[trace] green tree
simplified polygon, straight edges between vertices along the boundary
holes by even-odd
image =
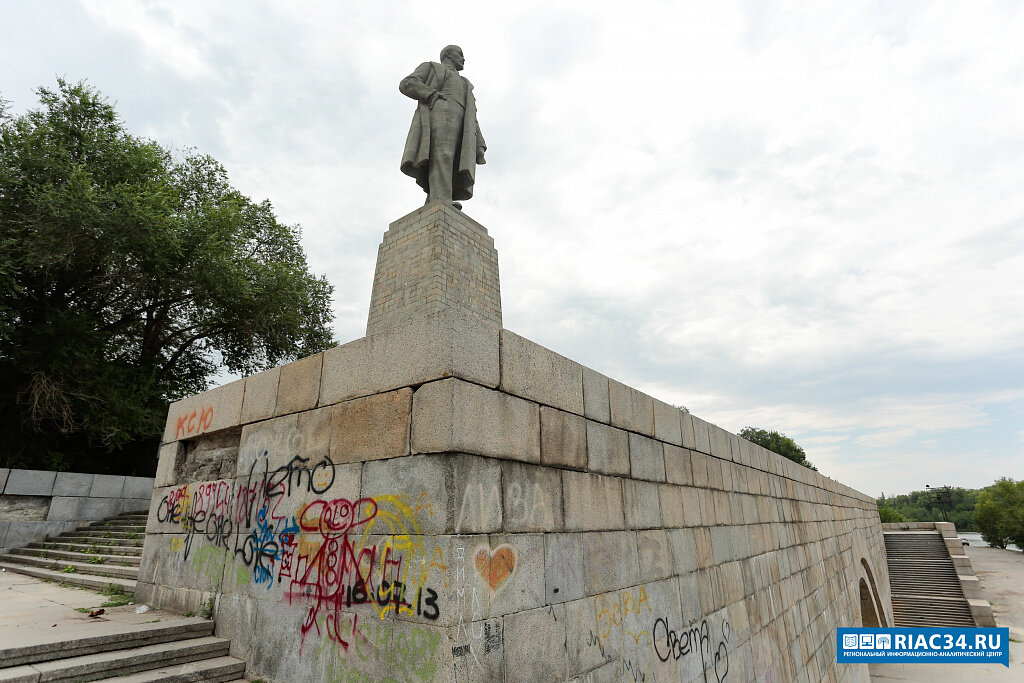
[[[982,491],[978,497],[973,516],[975,524],[985,541],[996,547],[1004,548],[1011,542],[1024,549],[1024,480],[1019,482],[1006,478],[1001,478],[991,486]]]
[[[776,453],[796,463],[815,471],[818,469],[808,460],[804,451],[794,440],[775,430],[767,430],[749,426],[744,428],[739,432],[739,436]]]
[[[903,516],[894,508],[884,505],[880,505],[878,508],[879,515],[881,523],[896,523],[905,521]]]
[[[323,277],[310,274],[296,228],[280,224],[268,202],[255,203],[230,186],[224,168],[210,157],[190,151],[177,158],[156,143],[129,135],[114,108],[93,87],[58,80],[56,89],[38,88],[41,107],[17,117],[0,110],[0,423],[6,434],[0,447],[0,464],[37,468],[57,458],[72,469],[109,470],[112,453],[125,453],[142,443],[147,454],[165,419],[167,402],[205,389],[218,368],[245,374],[325,349],[332,341],[328,327],[331,287]]]
[[[905,521],[942,521],[942,511],[936,499],[935,489],[915,491],[886,498],[878,498],[879,507],[887,505],[901,515]],[[960,487],[953,487],[948,490],[951,506],[946,510],[949,521],[955,524],[958,530],[967,531],[975,529],[973,514],[979,491]]]

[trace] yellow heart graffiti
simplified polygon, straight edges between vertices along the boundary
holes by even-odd
[[[620,649],[622,672],[623,679],[632,681],[641,680],[646,680],[652,664],[653,642],[649,633],[645,631],[638,634],[623,628]]]

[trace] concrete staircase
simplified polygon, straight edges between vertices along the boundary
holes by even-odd
[[[905,531],[885,532],[884,537],[890,581],[895,627],[976,627],[970,604],[963,593],[961,582],[942,533],[934,531]]]
[[[45,681],[118,681],[123,683],[205,681],[232,681],[241,679],[245,668],[244,662],[228,656],[229,640],[213,636],[214,622],[197,618],[182,618],[158,623],[136,625],[76,639],[35,645],[0,649],[0,683],[33,683]]]
[[[0,568],[38,578],[96,590],[107,589],[113,585],[126,594],[134,594],[145,535],[146,513],[127,513],[100,521],[40,542],[34,542],[0,555]]]
[[[47,681],[82,681],[115,680],[121,683],[205,681],[235,681],[243,679],[245,663],[228,655],[230,640],[214,637],[214,622],[202,618],[182,617],[153,623],[110,627],[105,630],[97,623],[81,637],[17,647],[6,647],[0,637],[0,683],[33,683]],[[134,595],[145,534],[146,514],[134,513],[121,515],[0,555],[0,566],[8,571],[81,587],[109,591],[113,585],[122,592]]]

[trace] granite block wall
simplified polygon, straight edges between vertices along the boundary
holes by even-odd
[[[154,478],[149,478],[0,468],[0,553],[74,529],[87,522],[99,520],[125,512],[143,512],[149,510]]]
[[[198,612],[205,601],[215,607],[218,635],[232,638],[231,653],[247,661],[249,675],[275,681],[694,681],[867,681],[867,667],[835,663],[835,627],[861,624],[859,582],[870,572],[878,603],[892,623],[883,540],[874,499],[751,444],[726,431],[478,318],[448,310],[303,360],[305,384],[284,385],[288,366],[230,384],[170,406],[136,596],[160,607]]]

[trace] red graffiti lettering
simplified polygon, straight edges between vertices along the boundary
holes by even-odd
[[[212,423],[213,415],[213,406],[202,408],[199,421],[199,430],[202,431],[209,429]]]
[[[177,419],[177,425],[175,435],[176,439],[183,435],[187,435],[185,428],[185,424],[188,418],[187,416],[182,416]]]
[[[373,519],[377,511],[377,503],[371,498],[363,498],[354,502],[345,499],[325,500],[316,500],[311,503],[302,511],[298,521],[300,528],[307,532],[318,532],[326,538],[345,534],[352,529]]]
[[[206,431],[212,426],[213,420],[213,406],[207,406],[178,417],[176,422],[175,439],[190,436]]]

